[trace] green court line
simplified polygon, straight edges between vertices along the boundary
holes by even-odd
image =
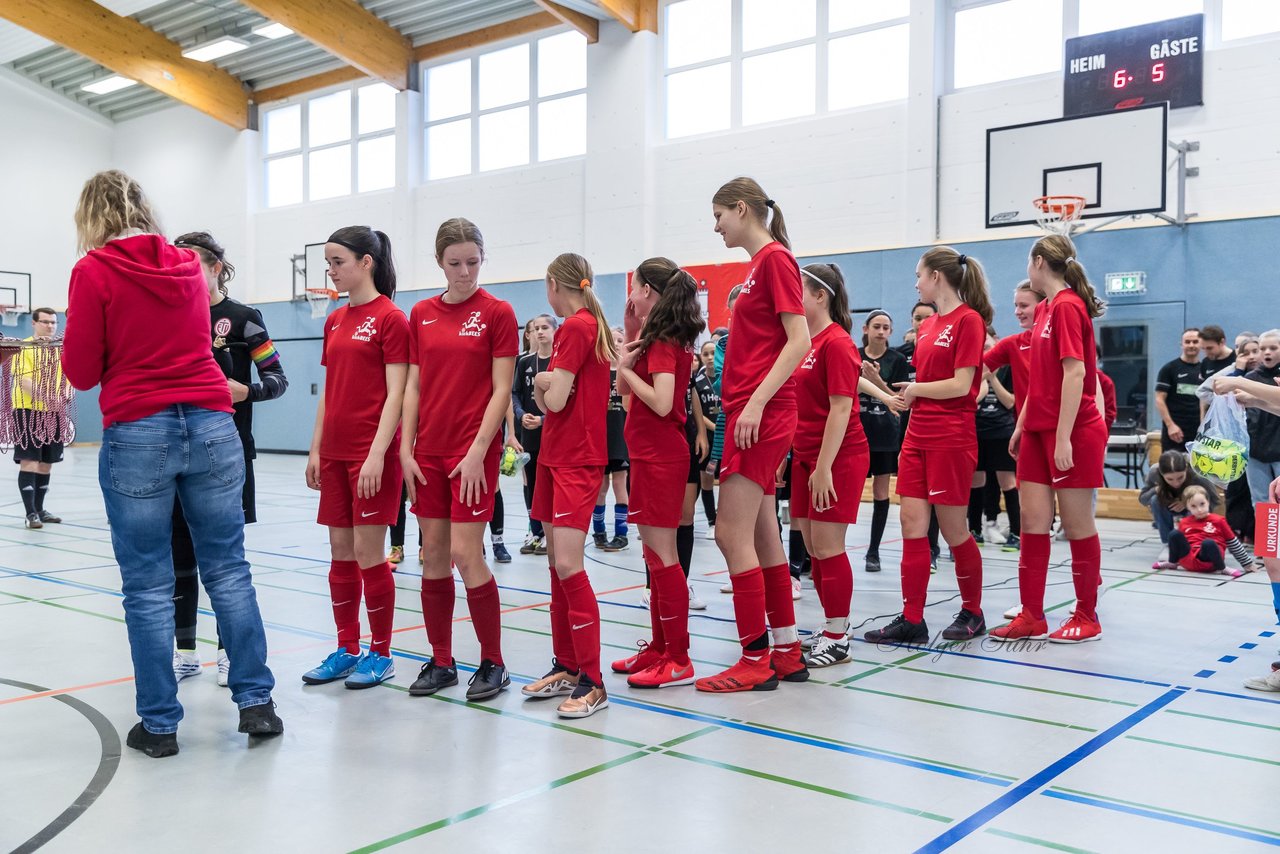
[[[905,814],[943,823],[951,823],[954,819],[933,813],[908,807],[891,802],[859,795],[740,766],[669,750],[665,750],[662,755],[668,756],[703,765],[733,772],[845,800],[886,809]]]
[[[1210,597],[1168,593],[1148,590],[1129,590],[1124,592],[1132,594],[1185,599],[1193,600],[1200,603],[1216,603],[1244,605],[1255,608],[1259,606],[1257,601],[1240,600],[1220,597]]]
[[[1165,746],[1241,760],[1280,767],[1280,761],[1266,759],[1180,743],[1148,738],[1127,734],[1126,739],[1147,743]]]
[[[80,598],[97,594],[90,592],[78,593],[34,599],[24,597],[0,591],[0,595],[9,596],[19,601],[4,603],[0,603],[0,605],[10,605],[34,603],[39,604],[45,604],[56,601],[76,598]]]
[[[1058,786],[1049,786],[1049,790],[1079,795],[1113,803],[1149,810],[1154,812],[1194,819],[1208,823],[1280,837],[1280,831],[1227,821],[1218,817],[1210,817],[1194,813],[1186,812],[1140,802],[1131,801],[1081,790]]]
[[[92,616],[122,624],[127,623],[124,618],[62,604],[52,599],[42,599],[15,594],[0,590],[0,595],[8,596],[28,603],[41,604],[85,615]],[[218,645],[216,640],[197,637],[196,640],[200,643],[213,646]],[[88,592],[66,597],[54,597],[58,598],[76,598],[80,596],[101,595],[95,592]]]
[[[1033,837],[993,828],[985,828],[985,832],[993,835],[1042,847],[1071,854],[1099,854],[1091,850],[1078,848]]]
[[[505,807],[551,791],[602,772],[650,755],[647,751],[641,750],[554,780],[496,801],[467,810],[354,850],[350,854],[366,854],[379,851]]]
[[[1280,732],[1280,726],[1269,725],[1248,721],[1196,713],[1167,709],[1162,710],[1167,713],[1236,725],[1258,728]]]
[[[835,684],[843,686],[848,684],[919,659],[933,653],[927,650],[918,652],[892,662],[884,663],[850,677],[840,680]],[[876,662],[867,662],[874,664]]]
[[[972,706],[913,696],[883,691],[846,684],[845,689],[866,693],[960,710],[1057,727],[1084,732],[1097,733],[1096,729],[1078,725],[1020,715]]]
[[[895,669],[945,678],[957,679],[991,685],[1030,691],[1052,695],[1136,708],[1139,704],[1093,696],[1032,686],[987,679],[961,674],[905,666],[889,665]]]

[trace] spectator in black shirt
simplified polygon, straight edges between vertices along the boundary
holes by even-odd
[[[1162,450],[1186,451],[1186,443],[1195,438],[1200,422],[1200,406],[1196,392],[1202,379],[1202,368],[1199,361],[1200,349],[1200,330],[1188,327],[1183,333],[1181,341],[1182,351],[1181,356],[1163,366],[1157,376],[1155,398],[1156,408],[1162,420]]]
[[[530,351],[520,357],[517,361],[513,377],[512,401],[519,442],[530,457],[523,469],[525,502],[527,511],[531,508],[536,479],[543,415],[535,400],[533,380],[536,375],[547,370],[551,358],[553,338],[557,323],[552,316],[544,314],[535,317],[527,324]],[[530,531],[520,549],[521,554],[546,555],[545,533],[540,521],[530,520]]]
[[[1227,346],[1225,333],[1221,326],[1211,324],[1205,326],[1200,329],[1201,350],[1203,357],[1201,364],[1203,376],[1207,377],[1236,362],[1236,354],[1234,350]]]

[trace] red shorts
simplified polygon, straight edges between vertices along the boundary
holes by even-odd
[[[401,504],[402,476],[397,448],[394,454],[391,450],[385,455],[380,489],[376,495],[367,499],[358,497],[358,478],[364,460],[337,460],[322,457],[320,461],[321,490],[317,520],[318,524],[332,527],[349,528],[359,525],[393,525],[397,520]]]
[[[447,519],[456,523],[474,522],[487,523],[492,519],[494,511],[494,497],[498,489],[499,454],[489,453],[485,458],[483,469],[488,491],[479,502],[468,507],[461,498],[461,477],[448,477],[462,460],[463,456],[415,456],[415,460],[426,479],[427,483],[416,482],[416,499],[410,509],[415,516],[432,519]]]
[[[1075,431],[1072,436],[1073,467],[1065,471],[1057,469],[1054,463],[1056,431],[1023,431],[1017,461],[1017,477],[1021,481],[1048,485],[1055,489],[1095,489],[1104,486],[1104,462],[1108,435],[1104,425],[1100,422],[1094,427]]]
[[[1193,556],[1187,556],[1177,562],[1177,566],[1184,570],[1196,572],[1216,572],[1217,568],[1211,563],[1200,560]],[[1199,546],[1193,549],[1193,554],[1198,552]]]
[[[766,406],[762,419],[757,442],[748,449],[740,449],[736,446],[734,434],[740,410],[727,415],[719,478],[722,482],[734,474],[739,474],[762,487],[765,495],[775,495],[777,472],[790,449],[797,422],[797,414],[794,407],[781,409]]]
[[[674,529],[679,527],[683,509],[683,504],[690,466],[688,456],[678,460],[657,461],[631,460],[631,486],[629,496],[629,520],[632,524]]]
[[[592,513],[604,474],[604,466],[549,467],[539,462],[538,467],[530,517],[547,525],[588,531]]]
[[[972,447],[946,450],[930,450],[904,446],[900,453],[896,489],[898,496],[920,499],[935,505],[968,506],[973,477],[977,464],[977,445]]]
[[[870,453],[864,449],[859,452],[838,455],[832,467],[833,490],[837,500],[825,511],[816,511],[812,509],[809,482],[816,462],[793,457],[790,508],[791,518],[807,518],[815,522],[826,522],[852,524],[856,523],[865,483],[870,466]]]

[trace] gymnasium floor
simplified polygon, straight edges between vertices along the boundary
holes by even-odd
[[[647,851],[676,846],[689,851],[1132,851],[1138,842],[1152,850],[1234,852],[1280,847],[1274,788],[1280,776],[1280,697],[1242,689],[1241,679],[1266,672],[1279,644],[1263,573],[1236,580],[1149,571],[1158,546],[1150,526],[1102,520],[1105,641],[1012,651],[981,643],[946,651],[855,648],[855,664],[815,672],[811,682],[764,693],[709,697],[686,687],[643,693],[610,676],[611,708],[583,722],[559,722],[552,702],[525,702],[514,685],[494,703],[467,706],[460,686],[432,699],[405,694],[426,654],[413,556],[398,575],[397,678],[380,689],[353,693],[336,684],[304,689],[298,677],[333,648],[324,531],[313,524],[316,496],[302,485],[302,457],[266,455],[257,462],[260,519],[246,534],[277,679],[276,699],[288,730],[282,738],[246,749],[227,690],[217,688],[211,669],[179,686],[187,717],[179,732],[181,755],[157,762],[120,746],[137,717],[117,576],[96,479],[96,448],[75,448],[55,471],[49,505],[68,522],[39,531],[23,530],[19,503],[4,504],[0,534],[0,724],[0,849],[188,851]],[[545,564],[519,554],[497,572],[506,614],[505,655],[517,683],[542,675],[550,659]],[[639,548],[608,556],[590,549],[589,572],[601,600],[606,661],[623,654],[646,630]],[[709,609],[692,617],[695,663],[704,675],[736,660],[730,597],[719,594],[724,568],[699,511],[694,580]],[[855,624],[899,608],[895,520],[891,519],[879,576],[860,571],[866,523],[852,530]],[[986,547],[987,612],[993,618],[1016,600],[1016,556]],[[936,635],[958,607],[952,565],[944,561],[933,581],[927,620]],[[1072,602],[1069,570],[1058,566],[1050,573],[1051,620],[1065,618]],[[509,546],[518,546],[525,521],[517,483],[504,479]],[[460,596],[455,646],[462,667],[476,664],[476,645]],[[798,610],[802,629],[818,622],[817,600],[808,585]],[[213,638],[213,620],[204,613],[200,636]],[[202,640],[202,657],[213,660],[213,641]]]

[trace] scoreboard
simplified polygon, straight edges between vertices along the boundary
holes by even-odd
[[[1203,105],[1204,14],[1196,14],[1175,19],[1067,40],[1064,59],[1064,117],[1103,112],[1165,101],[1173,108]]]

